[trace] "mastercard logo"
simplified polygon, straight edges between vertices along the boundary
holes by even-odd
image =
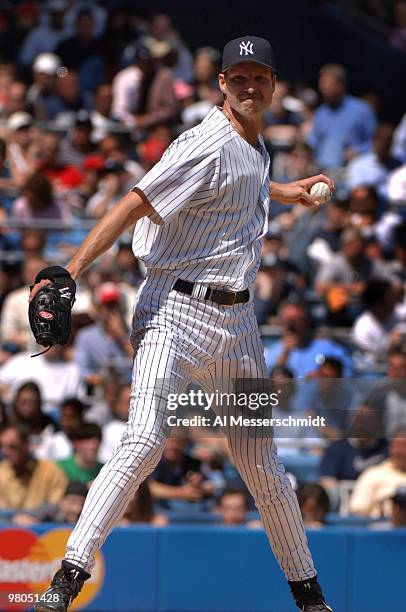
[[[5,529],[0,531],[0,610],[25,610],[32,609],[33,605],[25,602],[36,601],[32,599],[33,595],[42,593],[48,588],[54,574],[60,567],[61,559],[65,556],[66,545],[71,531],[66,529],[55,529],[40,535],[28,530],[18,529]],[[92,601],[96,598],[104,582],[105,570],[105,565],[102,553],[98,551],[96,555],[96,562],[90,579],[86,581],[82,590],[71,606],[71,610],[82,610]],[[18,594],[19,597],[12,598],[12,594]]]

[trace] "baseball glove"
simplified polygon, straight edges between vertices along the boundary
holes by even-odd
[[[64,345],[68,342],[71,332],[71,310],[75,300],[76,284],[67,270],[59,266],[51,266],[44,269],[38,273],[35,279],[35,284],[46,278],[52,282],[41,288],[36,294],[29,305],[29,320],[36,342],[42,346],[49,347],[59,344]]]

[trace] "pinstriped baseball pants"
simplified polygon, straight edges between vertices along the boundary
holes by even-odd
[[[90,571],[94,563],[94,555],[123,514],[138,487],[149,475],[160,460],[169,431],[166,393],[182,393],[191,380],[199,380],[207,389],[214,380],[258,378],[268,377],[252,302],[231,306],[220,306],[209,301],[199,300],[171,290],[175,278],[154,270],[144,282],[137,296],[132,337],[135,354],[129,420],[120,444],[115,454],[104,466],[90,488],[81,516],[68,541],[66,559]],[[258,428],[258,434],[247,436],[239,426],[226,431],[233,460],[255,500],[274,554],[288,580],[295,581],[306,579],[316,574],[308,546],[296,497],[277,455],[275,443]]]

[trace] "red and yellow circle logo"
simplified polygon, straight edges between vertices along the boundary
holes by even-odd
[[[66,529],[55,529],[40,535],[28,530],[18,529],[5,529],[0,531],[0,610],[20,610],[32,608],[35,601],[35,595],[40,594],[48,588],[54,574],[59,569],[61,560],[64,556],[67,541],[71,532]],[[103,555],[100,551],[96,555],[96,562],[90,579],[86,581],[81,592],[72,604],[71,609],[75,610],[83,609],[97,596],[104,582],[105,567]]]

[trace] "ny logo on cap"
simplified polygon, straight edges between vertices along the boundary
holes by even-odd
[[[243,52],[245,52],[245,56],[249,55],[250,54],[254,55],[253,48],[253,43],[249,41],[245,42],[244,41],[240,43],[240,55],[243,55]]]

